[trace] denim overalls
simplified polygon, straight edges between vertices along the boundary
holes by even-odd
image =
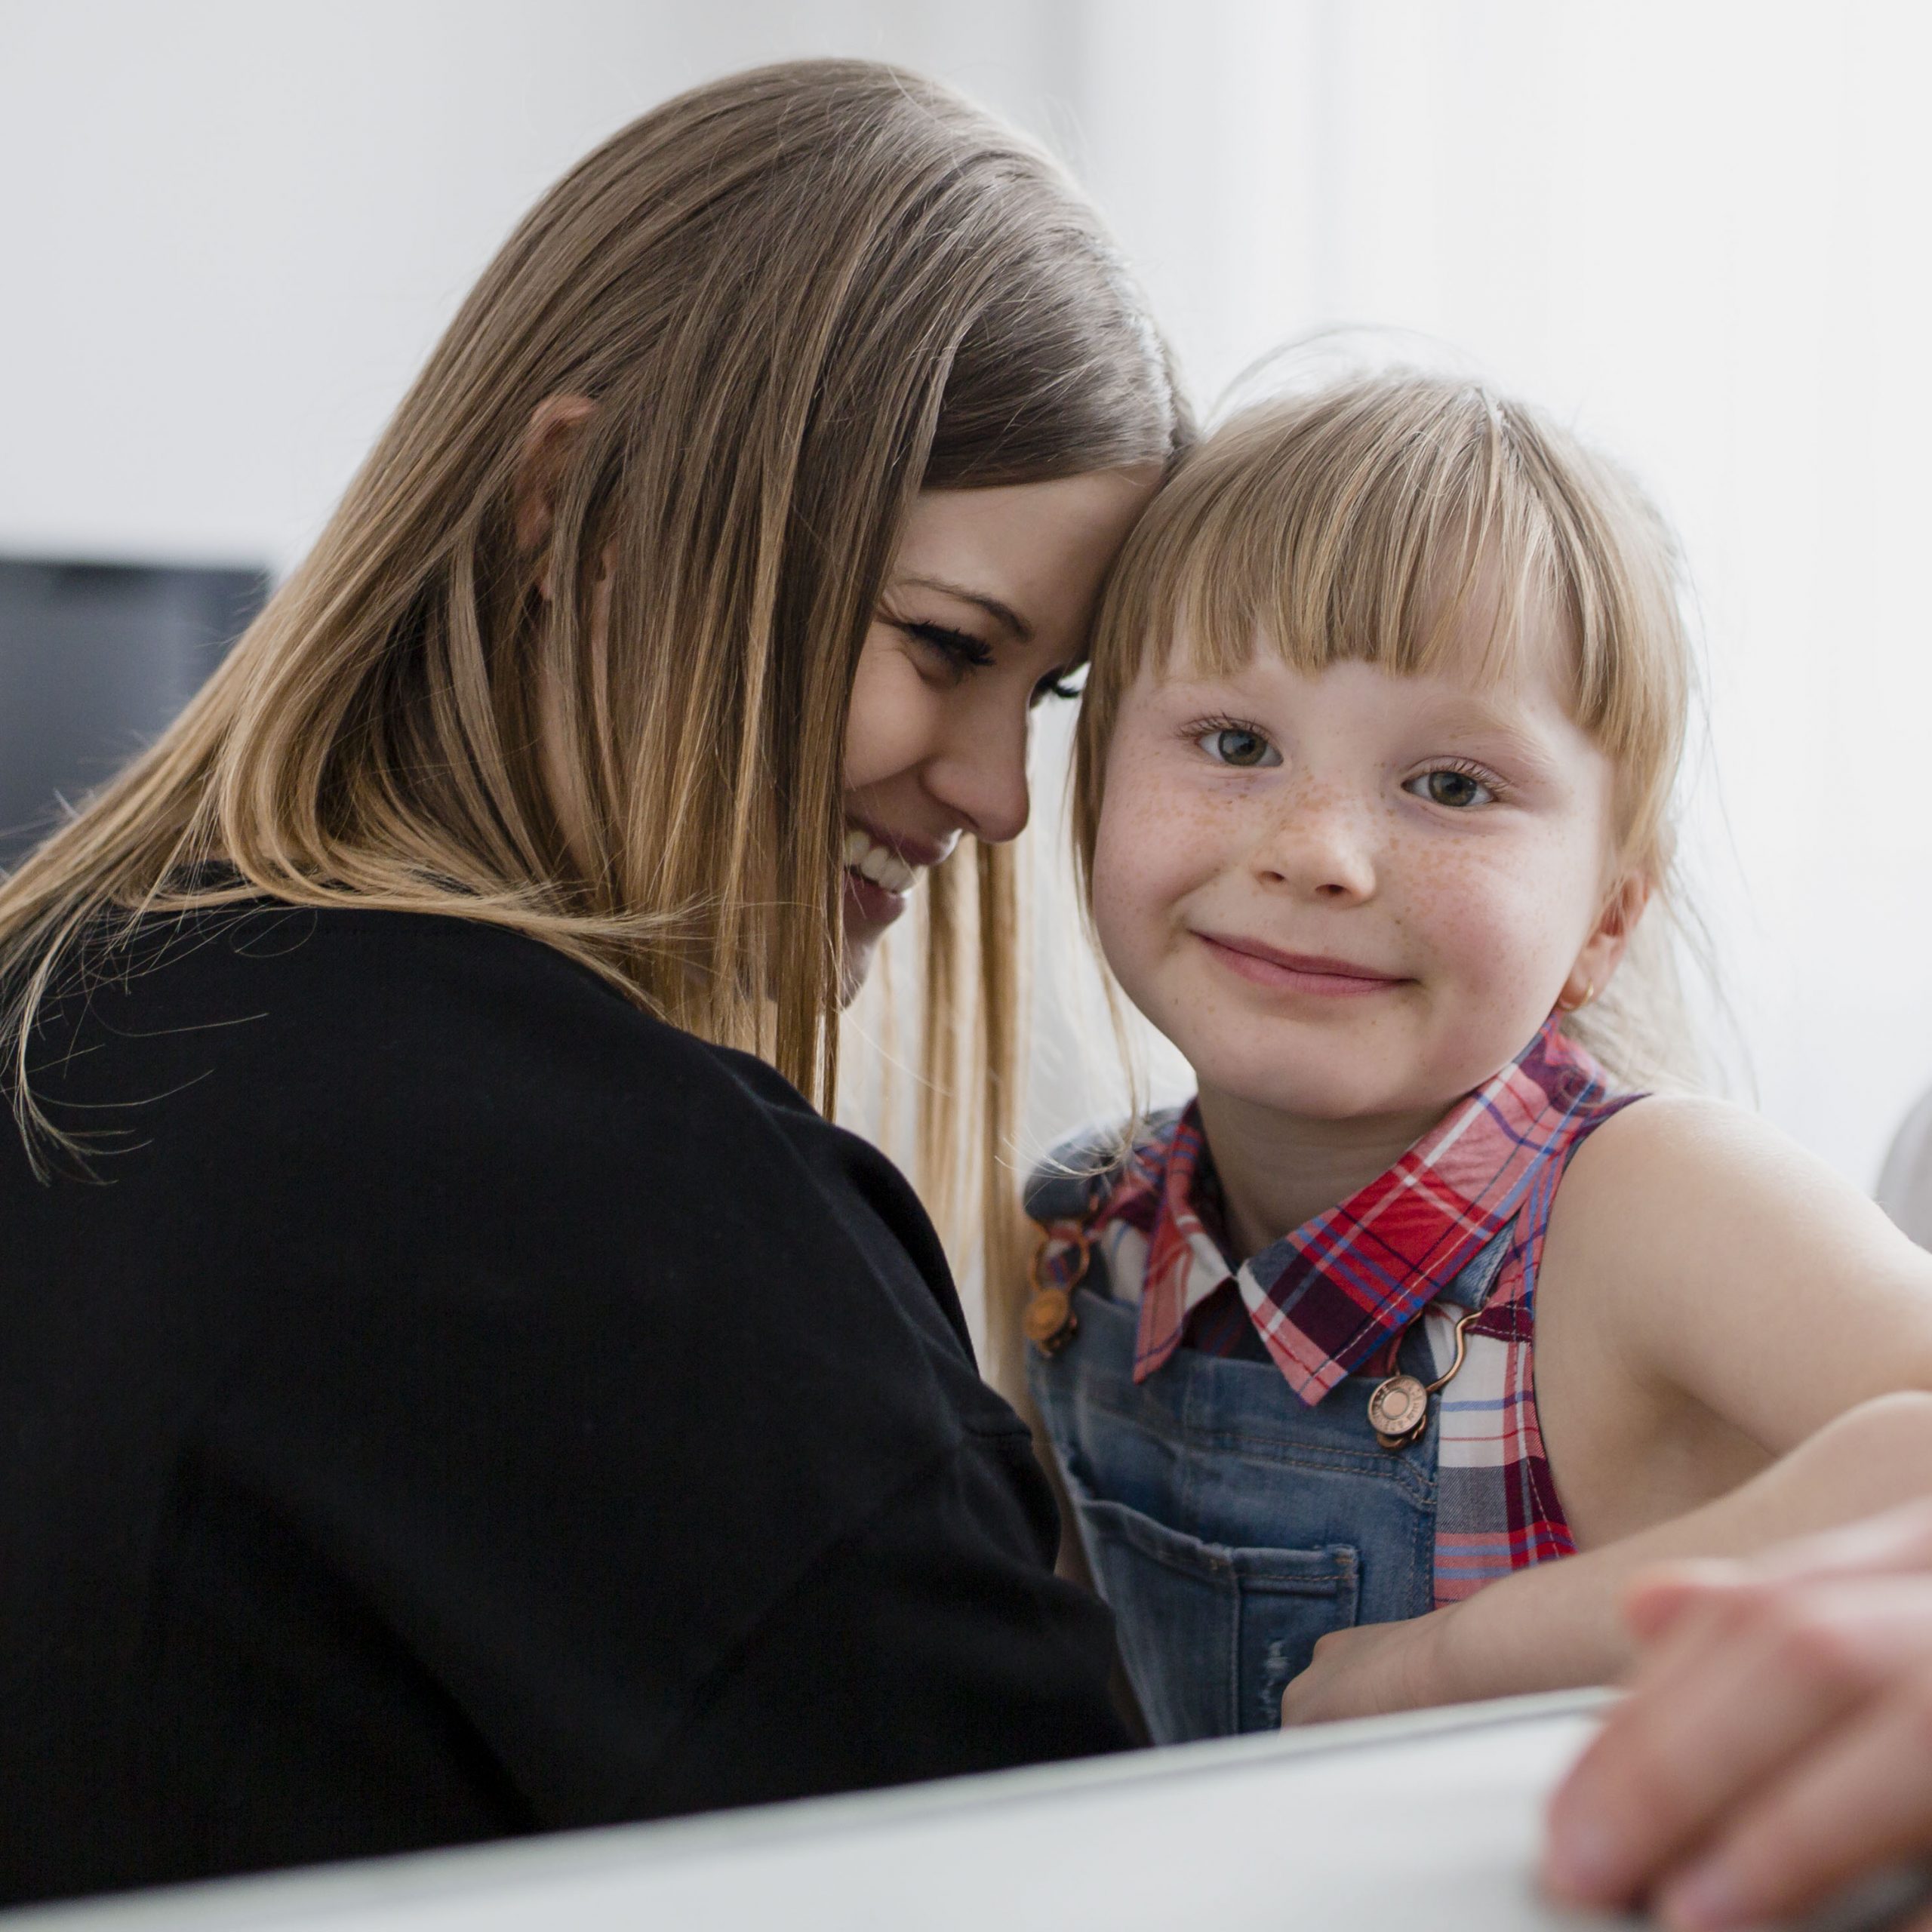
[[[1438,1397],[1420,1437],[1396,1451],[1380,1446],[1367,1411],[1381,1374],[1349,1376],[1312,1408],[1299,1401],[1272,1364],[1180,1350],[1140,1385],[1132,1380],[1138,1309],[1109,1299],[1098,1247],[1073,1300],[1077,1324],[1052,1354],[1029,1347],[1029,1381],[1051,1438],[1096,1583],[1115,1614],[1122,1656],[1154,1741],[1160,1744],[1278,1727],[1284,1686],[1305,1667],[1320,1636],[1355,1624],[1416,1617],[1433,1607]],[[1461,1271],[1437,1303],[1463,1311],[1482,1306],[1503,1263],[1512,1235],[1506,1227]],[[1081,1178],[1036,1180],[1028,1211],[1041,1222],[1079,1220],[1087,1192]],[[1451,1325],[1418,1318],[1401,1340],[1399,1366],[1429,1383],[1447,1365],[1428,1331]]]

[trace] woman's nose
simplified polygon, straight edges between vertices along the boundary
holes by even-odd
[[[962,722],[927,767],[926,783],[934,796],[965,829],[984,842],[1002,843],[1017,837],[1028,823],[1030,806],[1027,772],[1028,722],[1025,713],[1013,718],[983,714]]]
[[[1373,897],[1377,883],[1373,841],[1359,812],[1346,801],[1303,795],[1273,826],[1257,853],[1257,869],[1268,880],[1304,897],[1340,906],[1359,903]]]

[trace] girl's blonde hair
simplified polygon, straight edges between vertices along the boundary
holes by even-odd
[[[520,224],[466,300],[312,551],[174,727],[0,884],[0,980],[13,1107],[31,1148],[62,1143],[33,1102],[29,1051],[35,1013],[67,964],[142,914],[266,896],[291,903],[457,915],[516,930],[577,958],[637,1004],[703,1037],[761,1054],[821,1105],[832,1095],[837,1051],[843,736],[856,663],[909,503],[918,490],[1023,483],[1169,458],[1189,434],[1166,350],[1094,213],[1046,155],[935,83],[876,63],[826,60],[768,66],[697,89],[643,116],[574,168]],[[971,1146],[984,1168],[1004,1143],[1015,1100],[1017,919],[1009,854],[971,842],[930,881],[922,1141],[943,1164]],[[562,458],[541,555],[518,545],[515,510],[539,410],[570,397],[592,405]]]
[[[1177,663],[1208,676],[1227,675],[1251,660],[1260,641],[1303,671],[1355,660],[1408,675],[1467,663],[1473,638],[1481,675],[1500,677],[1561,626],[1572,718],[1605,752],[1616,772],[1615,864],[1649,881],[1654,906],[1673,909],[1672,795],[1684,746],[1694,666],[1675,540],[1635,480],[1536,410],[1475,381],[1407,370],[1355,375],[1247,409],[1226,422],[1188,457],[1130,537],[1100,610],[1078,736],[1072,805],[1078,875],[1088,906],[1106,758],[1122,697],[1143,669]],[[1681,1078],[1688,1046],[1666,921],[1651,918],[1612,986],[1564,1026],[1632,1084]]]

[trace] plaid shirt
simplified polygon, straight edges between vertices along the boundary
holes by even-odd
[[[1349,1374],[1392,1366],[1404,1331],[1423,1319],[1440,1374],[1450,1365],[1460,1309],[1438,1300],[1459,1273],[1506,1228],[1512,1235],[1487,1300],[1467,1330],[1464,1365],[1440,1394],[1435,1598],[1438,1604],[1460,1599],[1510,1571],[1572,1553],[1574,1547],[1542,1445],[1532,1375],[1534,1288],[1549,1211],[1566,1161],[1586,1134],[1635,1095],[1610,1096],[1602,1070],[1551,1020],[1515,1060],[1458,1104],[1391,1168],[1353,1195],[1232,1270],[1209,1224],[1219,1217],[1197,1109],[1158,1120],[1110,1181],[1101,1183],[1083,1229],[1105,1261],[1111,1294],[1140,1307],[1134,1378],[1143,1381],[1184,1345],[1223,1354],[1266,1354],[1300,1402],[1312,1406]],[[1044,1259],[1051,1272],[1070,1276],[1080,1249],[1072,1226],[1060,1226]]]

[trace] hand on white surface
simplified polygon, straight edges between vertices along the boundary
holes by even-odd
[[[1281,1717],[1284,1727],[1395,1712],[1456,1701],[1456,1692],[1444,1679],[1441,1637],[1444,1620],[1454,1613],[1445,1609],[1409,1620],[1364,1625],[1331,1633],[1316,1642],[1309,1666],[1289,1683],[1283,1696]]]
[[[1614,1711],[1552,1799],[1544,1876],[1552,1893],[1574,1903],[1621,1906],[1647,1900],[1666,1925],[1684,1929],[1742,1926],[1810,1909],[1852,1880],[1916,1857],[1932,1857],[1932,1503],[1927,1502],[1743,1561],[1675,1565],[1638,1580],[1626,1598],[1625,1618],[1640,1647],[1629,1697]]]

